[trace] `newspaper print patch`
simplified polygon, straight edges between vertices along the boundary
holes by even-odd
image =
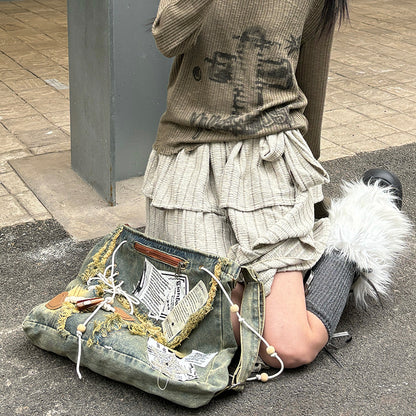
[[[193,364],[178,358],[177,356],[166,347],[149,337],[147,345],[147,349],[149,362],[152,368],[162,373],[167,377],[176,381],[188,381],[198,378],[195,368]]]
[[[188,277],[183,274],[177,274],[173,272],[163,271],[158,269],[147,259],[145,259],[143,274],[141,279],[133,292],[133,296],[135,297],[147,307],[149,317],[154,319],[161,320],[165,319],[171,310],[188,294],[189,286]]]

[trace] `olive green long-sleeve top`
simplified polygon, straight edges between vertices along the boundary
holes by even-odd
[[[234,141],[262,137],[288,130],[299,129],[304,135],[315,156],[319,157],[320,137],[332,37],[332,32],[320,32],[320,21],[324,0],[161,0],[152,31],[158,48],[166,56],[174,58],[168,85],[167,108],[161,119],[154,148],[158,153],[173,154],[183,149],[191,150],[202,143]]]

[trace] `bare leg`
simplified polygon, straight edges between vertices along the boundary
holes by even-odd
[[[243,293],[244,291],[244,285],[240,283],[237,283],[236,287],[232,290],[231,295],[232,302],[240,307],[241,307]],[[231,320],[233,328],[235,338],[238,344],[239,346],[240,344],[240,322],[239,322],[236,314],[235,313],[231,313]]]
[[[266,298],[265,309],[265,325],[263,335],[269,344],[273,345],[287,368],[294,368],[312,362],[328,341],[328,333],[324,325],[318,317],[306,310],[302,272],[282,272],[276,274],[272,285],[271,292]],[[265,352],[265,347],[262,343],[259,354],[266,364],[276,367],[279,363]],[[240,305],[243,291],[242,285],[237,285],[232,294],[233,301]],[[232,317],[235,336],[238,341],[240,334],[238,320]]]

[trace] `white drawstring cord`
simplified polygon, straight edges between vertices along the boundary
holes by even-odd
[[[140,301],[126,292],[120,287],[125,283],[121,281],[117,284],[115,283],[114,278],[117,274],[114,270],[115,264],[115,255],[119,249],[123,244],[128,241],[124,240],[117,246],[112,255],[112,259],[111,263],[105,269],[103,273],[98,273],[97,276],[91,278],[87,281],[87,285],[90,285],[91,281],[95,280],[101,282],[110,287],[109,289],[104,289],[105,293],[111,293],[111,298],[113,301],[116,295],[121,295],[126,298],[129,304],[130,308],[130,315],[133,315],[134,311],[134,305],[139,305]],[[111,269],[110,275],[108,277],[106,276],[109,269]]]
[[[111,262],[105,269],[103,273],[98,273],[96,277],[92,277],[87,281],[87,285],[90,285],[91,281],[96,280],[102,282],[111,288],[105,290],[106,293],[110,293],[111,297],[106,297],[96,308],[83,324],[78,325],[76,334],[78,338],[78,349],[76,370],[79,378],[81,379],[80,367],[82,347],[82,334],[86,331],[86,327],[91,320],[97,313],[101,309],[111,308],[110,306],[114,301],[115,295],[121,295],[126,298],[130,306],[130,315],[134,313],[134,305],[138,305],[140,302],[123,290],[121,288],[123,281],[116,284],[114,278],[118,274],[114,271],[115,267],[115,255],[122,245],[128,241],[124,240],[116,247],[113,253]],[[106,277],[107,273],[109,269],[111,269],[110,276]]]
[[[266,351],[268,352],[270,356],[276,359],[280,363],[280,367],[279,371],[274,374],[270,376],[265,373],[259,374],[253,377],[248,378],[247,381],[252,381],[257,380],[265,382],[278,376],[284,371],[284,364],[282,360],[275,351],[275,348],[269,344],[265,338],[257,331],[253,327],[249,325],[243,317],[239,314],[238,310],[238,306],[233,303],[230,297],[225,289],[219,280],[212,272],[205,268],[206,267],[201,266],[200,269],[204,271],[210,275],[218,284],[231,306],[230,310],[235,313],[237,317],[239,322],[245,326],[261,340],[267,347]]]
[[[76,367],[76,371],[79,379],[82,379],[82,376],[80,370],[81,355],[82,347],[82,332],[77,330],[78,346],[78,350]]]
[[[103,283],[110,288],[103,291],[112,295],[104,299],[96,308],[83,324],[78,325],[77,329],[78,345],[77,364],[76,369],[78,377],[82,378],[80,371],[81,356],[82,350],[82,335],[86,330],[86,326],[97,313],[101,309],[112,304],[116,295],[122,295],[129,303],[131,316],[134,312],[134,305],[141,303],[137,299],[126,292],[121,287],[124,282],[122,281],[116,284],[114,278],[118,274],[114,271],[115,265],[115,255],[122,245],[128,241],[124,240],[117,246],[112,255],[112,261],[105,269],[103,273],[98,273],[97,276],[90,278],[87,282],[88,285],[95,280]],[[245,326],[261,340],[267,347],[266,351],[273,357],[278,360],[280,364],[280,368],[278,372],[270,376],[265,373],[258,374],[254,377],[248,378],[247,381],[260,380],[264,382],[280,375],[284,370],[284,363],[275,351],[274,347],[269,344],[264,337],[260,334],[251,326],[247,322],[238,312],[238,306],[233,304],[232,300],[223,286],[216,276],[206,268],[201,266],[200,268],[210,275],[218,284],[231,306],[231,311],[236,313],[239,322]],[[110,276],[106,276],[109,269],[111,269]]]
[[[77,332],[76,332],[78,339],[78,349],[77,362],[76,369],[79,379],[82,379],[82,376],[80,372],[81,351],[82,347],[82,341],[81,343],[83,333],[86,331],[86,327],[90,321],[103,306],[111,303],[111,298],[108,297],[103,301],[99,304],[92,314],[88,317],[84,324],[79,324],[77,328]]]

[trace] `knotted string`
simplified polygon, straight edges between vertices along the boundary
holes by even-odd
[[[126,292],[121,288],[124,282],[122,281],[116,284],[114,277],[118,275],[118,272],[115,272],[115,255],[122,245],[128,241],[124,240],[117,246],[112,255],[111,263],[105,268],[103,273],[99,272],[96,276],[91,278],[87,281],[87,285],[90,285],[92,281],[97,281],[103,283],[110,288],[104,290],[105,294],[110,292],[111,296],[107,297],[98,305],[94,311],[86,320],[83,324],[79,325],[76,332],[78,339],[78,350],[76,371],[79,378],[83,378],[80,372],[81,355],[82,351],[82,336],[85,331],[87,325],[98,312],[100,309],[108,307],[113,303],[116,295],[121,295],[128,301],[130,308],[130,314],[134,314],[134,305],[138,305],[140,301]],[[248,329],[264,343],[267,348],[273,348],[261,334],[257,331],[242,317],[238,311],[235,311],[238,321]],[[230,305],[234,305],[230,297],[220,281],[211,271],[202,266],[199,268],[209,274],[218,284]],[[284,370],[284,364],[282,360],[275,351],[269,355],[276,359],[280,365],[280,369],[274,374],[265,378],[270,380],[280,375]],[[266,381],[259,373],[256,376],[248,378],[247,381],[259,380]],[[110,270],[109,277],[106,276]],[[84,331],[79,330],[80,326]]]
[[[245,326],[248,329],[263,342],[268,349],[270,347],[274,349],[261,334],[257,331],[242,317],[238,311],[233,311],[235,312],[239,322]],[[218,284],[225,296],[231,307],[235,305],[234,304],[231,299],[227,292],[219,280],[212,272],[205,268],[206,267],[201,266],[200,269],[204,271],[210,275]],[[274,374],[270,376],[267,376],[267,379],[271,379],[276,377],[280,375],[284,370],[284,364],[282,360],[275,351],[269,355],[274,358],[278,361],[280,365],[280,369]],[[268,381],[263,379],[261,374],[257,374],[256,376],[248,378],[247,381],[253,381],[255,380]]]
[[[105,268],[103,273],[99,272],[97,276],[90,278],[87,282],[88,287],[92,281],[98,281],[103,283],[110,288],[104,290],[105,294],[110,292],[111,296],[105,298],[102,302],[98,304],[96,308],[91,315],[87,318],[85,322],[77,327],[78,346],[77,365],[76,370],[79,378],[81,379],[80,367],[82,347],[82,336],[85,331],[87,325],[98,312],[101,308],[108,309],[113,303],[116,295],[121,295],[128,301],[130,308],[130,314],[133,315],[134,311],[134,305],[138,305],[140,303],[137,299],[126,292],[121,287],[124,282],[122,281],[116,284],[114,277],[118,275],[118,272],[115,272],[115,255],[122,245],[128,241],[124,240],[117,246],[112,255],[111,263]],[[84,329],[83,333],[79,329],[80,327]],[[108,278],[107,275],[110,270]]]
[[[80,372],[81,353],[82,349],[82,337],[83,333],[79,328],[83,325],[84,329],[90,321],[105,304],[109,304],[111,302],[111,298],[107,298],[99,304],[98,305],[94,311],[87,319],[84,323],[85,324],[78,325],[76,335],[77,333],[78,341],[78,347],[77,362],[76,369],[79,379],[82,379],[82,376]]]
[[[124,240],[117,246],[112,255],[112,260],[110,264],[106,267],[103,273],[99,272],[96,276],[91,278],[87,281],[87,285],[90,285],[92,281],[97,281],[103,283],[110,288],[104,290],[105,293],[110,293],[113,301],[116,295],[120,295],[124,297],[128,301],[130,308],[130,315],[133,315],[134,311],[134,305],[139,305],[140,301],[136,298],[125,291],[121,288],[124,283],[123,280],[116,284],[114,278],[119,273],[115,271],[115,256],[117,252],[123,244],[128,241]],[[107,274],[109,270],[111,270],[109,275],[107,278]]]

